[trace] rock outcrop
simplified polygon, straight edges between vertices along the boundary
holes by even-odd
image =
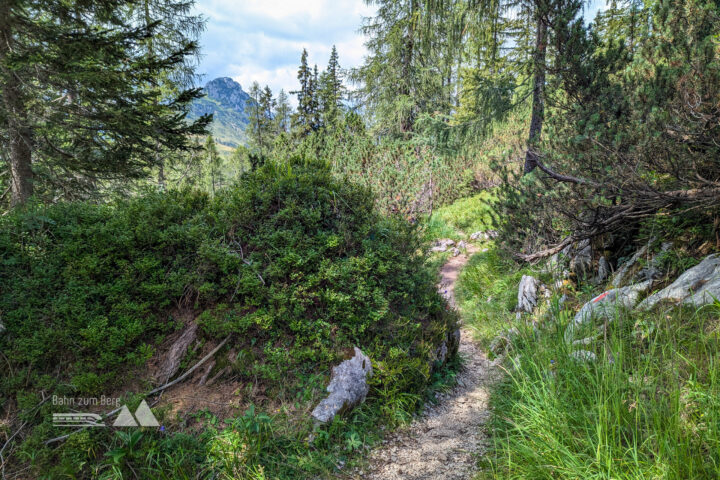
[[[568,326],[565,332],[565,341],[570,344],[573,340],[576,332],[581,326],[594,320],[612,320],[619,308],[631,309],[637,305],[641,294],[650,289],[653,281],[646,281],[639,284],[625,287],[612,289],[605,292],[589,301],[578,311],[573,320]]]
[[[364,402],[369,389],[367,379],[372,376],[372,369],[371,360],[359,348],[355,347],[353,357],[332,368],[331,378],[326,390],[331,394],[316,406],[311,415],[317,422],[326,423],[331,421],[335,416],[351,409]]]
[[[609,276],[610,272],[610,266],[605,256],[601,256],[598,262],[598,266],[597,275],[594,281],[595,284],[600,284],[604,282]]]
[[[716,298],[720,298],[720,254],[715,254],[707,257],[699,264],[687,270],[675,280],[672,284],[647,298],[637,306],[641,309],[649,309],[663,300],[674,304],[684,304],[700,306],[714,302]]]
[[[642,247],[627,261],[620,266],[615,275],[611,283],[613,287],[619,287],[626,281],[631,269],[636,265],[639,259],[646,255],[649,245],[649,243]]]

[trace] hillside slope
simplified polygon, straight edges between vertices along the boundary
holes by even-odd
[[[246,142],[245,130],[249,122],[246,110],[247,103],[250,97],[242,88],[240,84],[228,77],[221,77],[208,82],[204,88],[205,96],[194,101],[191,106],[191,110],[188,117],[191,121],[205,114],[213,114],[213,121],[210,127],[210,131],[217,143],[234,148]]]

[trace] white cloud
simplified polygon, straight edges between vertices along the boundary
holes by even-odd
[[[207,29],[203,34],[201,40],[203,58],[199,70],[208,80],[221,76],[229,76],[239,81],[246,91],[254,80],[263,85],[268,84],[276,94],[281,88],[288,92],[297,89],[297,70],[303,48],[308,49],[310,65],[317,64],[320,71],[326,66],[332,46],[336,44],[342,68],[358,67],[366,54],[363,35],[358,32],[363,18],[374,15],[374,7],[369,7],[361,0],[197,0],[196,10],[207,18]]]

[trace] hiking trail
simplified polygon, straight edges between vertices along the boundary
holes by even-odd
[[[422,415],[407,427],[391,434],[384,440],[382,445],[370,453],[369,464],[364,473],[351,477],[373,480],[464,480],[472,478],[479,457],[485,454],[490,441],[483,427],[490,415],[488,404],[490,384],[498,378],[498,370],[493,362],[489,361],[483,351],[473,342],[471,330],[461,324],[461,341],[458,352],[463,360],[463,366],[457,377],[457,383],[449,392],[437,394],[438,404],[427,405]],[[466,253],[451,258],[441,267],[439,289],[452,308],[456,308],[455,287],[460,273],[472,254],[478,251],[477,247],[468,244]]]

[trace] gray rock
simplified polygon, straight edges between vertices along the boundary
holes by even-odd
[[[589,240],[584,240],[579,243],[570,262],[570,269],[580,278],[586,277],[590,273],[592,264],[592,248]]]
[[[581,339],[573,341],[572,344],[574,346],[585,345],[589,345],[593,343],[598,338],[595,336],[590,336],[592,337],[588,337]]]
[[[435,353],[436,361],[440,363],[440,364],[444,364],[447,358],[448,351],[447,342],[443,341],[436,351]]]
[[[570,357],[575,359],[575,360],[587,362],[594,362],[597,360],[597,356],[592,352],[585,350],[577,350],[570,353]]]
[[[531,313],[537,305],[538,295],[538,290],[539,282],[532,276],[523,275],[518,288],[518,301],[516,311]]]
[[[459,241],[457,244],[457,248],[461,249],[465,249],[466,247],[466,243],[463,241]]]
[[[631,259],[622,264],[616,273],[612,281],[611,285],[614,287],[618,287],[622,285],[626,279],[631,268],[637,263],[639,259],[646,255],[649,245],[652,241],[642,247],[635,253]]]
[[[344,361],[332,369],[331,378],[326,390],[331,394],[316,406],[311,415],[317,422],[326,423],[332,420],[335,416],[351,409],[364,402],[369,389],[367,378],[372,377],[372,367],[370,359],[355,346],[353,358]]]
[[[559,298],[558,303],[558,307],[561,309],[568,300],[568,298],[567,294],[563,293],[561,297]]]
[[[455,257],[460,255],[461,251],[459,248],[453,248],[452,251],[452,256]]]
[[[565,331],[565,341],[570,344],[573,340],[575,332],[579,327],[594,320],[612,320],[615,316],[618,310],[622,308],[629,309],[633,308],[638,302],[641,294],[650,289],[652,282],[648,281],[635,285],[609,290],[587,302],[578,312]]]
[[[595,284],[599,284],[603,282],[608,278],[610,271],[610,267],[608,262],[605,256],[601,256],[598,262],[598,270],[597,275],[595,278]]]
[[[660,259],[658,255],[655,255],[647,266],[638,271],[633,278],[633,282],[648,280],[655,280],[663,277],[662,273],[659,269]],[[672,242],[663,242],[661,246],[660,253],[668,251],[672,246]]]
[[[720,255],[714,254],[707,257],[699,264],[687,270],[670,285],[664,289],[650,296],[640,303],[638,309],[649,309],[662,301],[667,301],[676,304],[684,304],[700,306],[715,302],[715,298],[720,298]]]
[[[458,352],[461,340],[461,332],[459,328],[448,334],[449,353],[451,357],[456,355]]]
[[[451,239],[440,239],[435,241],[432,247],[431,246],[431,251],[436,252],[445,252],[449,248],[455,245],[455,241]]]

